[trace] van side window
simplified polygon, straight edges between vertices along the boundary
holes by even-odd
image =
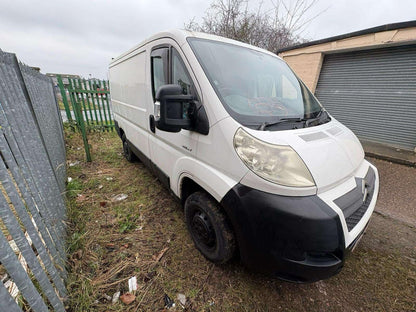
[[[184,64],[178,52],[173,48],[172,49],[172,84],[176,84],[181,86],[183,94],[195,94],[191,80]]]
[[[168,84],[168,58],[169,48],[160,48],[155,50],[151,54],[151,68],[152,86],[152,90],[153,100],[155,97],[155,95],[159,87],[163,85]]]

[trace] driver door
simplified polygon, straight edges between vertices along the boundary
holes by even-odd
[[[153,168],[160,180],[171,188],[175,186],[178,181],[170,181],[175,169],[178,160],[183,157],[195,157],[199,134],[193,131],[182,129],[178,132],[168,132],[157,129],[152,122],[152,116],[150,116],[150,122],[149,127],[151,131],[149,141],[150,156],[153,164]],[[158,43],[157,47],[153,48],[150,55],[150,72],[152,92],[151,105],[150,111],[155,115],[155,95],[159,87],[166,84],[176,84],[181,86],[183,94],[191,94],[196,96],[196,90],[185,65],[179,49],[169,44],[161,46]]]

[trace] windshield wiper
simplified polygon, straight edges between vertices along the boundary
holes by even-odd
[[[283,118],[276,120],[278,121],[270,122],[264,122],[259,126],[258,130],[264,131],[267,127],[273,126],[281,123],[288,122],[304,122],[304,128],[309,127],[311,123],[321,120],[322,117],[325,116],[328,118],[328,114],[325,110],[321,110],[314,118],[299,118],[301,117],[295,118]]]
[[[301,122],[305,121],[305,119],[299,118],[282,118],[274,122],[263,122],[258,129],[258,130],[263,131],[265,130],[265,128],[276,125],[281,123],[294,121],[295,122]]]
[[[317,115],[317,116],[313,118],[307,119],[305,123],[305,127],[309,127],[310,124],[316,121],[322,120],[321,119],[324,115],[325,117],[325,121],[328,117],[328,113],[324,110],[321,110]]]

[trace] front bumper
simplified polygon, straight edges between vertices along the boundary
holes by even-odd
[[[326,196],[318,195],[300,197],[284,196],[267,193],[239,184],[229,191],[221,202],[230,219],[237,237],[242,261],[248,267],[257,271],[275,274],[282,279],[299,282],[311,282],[331,277],[342,269],[348,249],[354,245],[354,240],[363,234],[374,207],[378,190],[378,176],[375,168],[374,186],[370,203],[361,219],[352,230],[348,229],[342,209],[336,206],[336,192],[326,192]],[[326,197],[335,197],[330,200]]]

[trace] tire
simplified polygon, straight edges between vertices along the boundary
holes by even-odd
[[[226,217],[220,209],[218,204],[214,199],[204,192],[195,192],[188,197],[185,202],[185,215],[187,227],[197,249],[209,260],[215,263],[226,263],[233,257],[236,250],[236,246],[235,237]]]
[[[136,162],[137,158],[135,154],[131,150],[129,145],[125,134],[123,132],[122,138],[123,150],[123,154],[127,161],[132,162],[130,163]]]

